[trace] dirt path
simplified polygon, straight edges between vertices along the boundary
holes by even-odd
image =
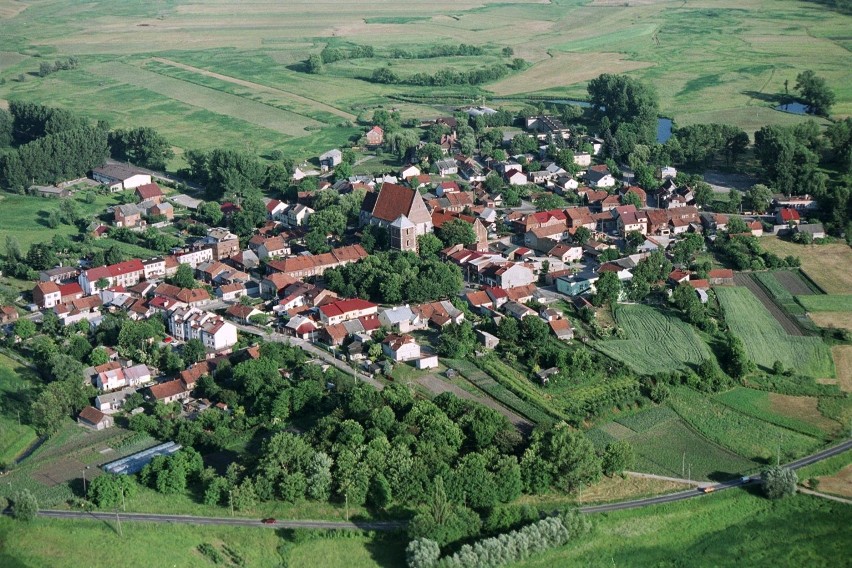
[[[188,65],[164,58],[154,57],[151,60],[205,76],[211,77],[220,80],[270,94],[285,97],[326,112],[339,116],[348,120],[356,120],[356,116],[326,104],[291,92],[225,75]]]
[[[794,336],[804,336],[804,334],[795,322],[791,319],[776,305],[765,291],[747,273],[735,273],[734,278],[735,285],[747,287],[759,300],[788,334]]]
[[[416,380],[416,382],[431,392],[437,395],[447,392],[450,392],[460,398],[480,403],[504,415],[516,428],[525,433],[531,432],[534,426],[531,422],[501,405],[489,397],[478,397],[434,375],[427,375]]]
[[[798,487],[799,492],[818,497],[842,503],[847,504],[852,504],[852,500],[850,500],[832,495],[822,493],[815,491],[810,490],[802,487]]]

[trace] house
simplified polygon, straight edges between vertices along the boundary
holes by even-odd
[[[519,320],[523,319],[530,316],[536,316],[536,312],[530,308],[520,303],[512,301],[508,301],[503,305],[502,309],[506,314]]]
[[[210,228],[207,233],[207,237],[203,240],[203,244],[208,246],[212,251],[212,260],[221,260],[235,255],[240,252],[239,237],[225,228],[219,227],[214,228]]]
[[[168,311],[166,318],[169,333],[179,340],[184,341],[191,339],[199,339],[208,351],[221,351],[231,347],[237,343],[237,328],[219,316],[193,307],[178,306]]]
[[[416,237],[433,232],[432,218],[420,193],[414,189],[390,183],[384,183],[378,193],[371,192],[367,194],[362,204],[360,215],[360,225],[370,224],[380,226],[388,229],[393,247],[402,250],[416,250]]]
[[[585,152],[579,152],[574,154],[573,159],[574,164],[580,167],[585,168],[591,166],[592,154]]]
[[[413,165],[408,165],[399,171],[399,177],[404,180],[408,180],[410,178],[416,178],[420,176],[422,172],[417,166]]]
[[[95,398],[95,408],[105,414],[110,414],[119,410],[123,407],[126,400],[130,395],[136,392],[136,387],[127,387],[127,388],[111,393],[102,393]]]
[[[532,269],[522,264],[509,262],[503,265],[492,265],[485,269],[482,274],[482,278],[484,283],[491,286],[497,286],[506,289],[527,285],[536,281],[536,277]]]
[[[498,346],[500,341],[499,338],[487,332],[480,330],[476,330],[476,334],[479,341],[485,349],[489,349],[490,350],[494,349]]]
[[[449,158],[451,159],[446,159],[438,160],[435,164],[437,171],[440,176],[444,176],[453,175],[458,173],[458,165],[455,159]]]
[[[36,185],[29,188],[29,192],[44,198],[64,199],[70,196],[71,192],[67,189],[54,186],[40,186]]]
[[[271,259],[280,258],[289,255],[291,251],[289,243],[282,236],[278,236],[263,240],[265,241],[258,247],[256,253],[261,260],[267,261]]]
[[[38,282],[32,291],[33,302],[41,309],[52,308],[61,302],[61,294],[59,285],[51,281],[46,282]]]
[[[181,379],[175,379],[151,386],[149,389],[150,394],[153,399],[164,404],[168,404],[189,398],[191,390]]]
[[[225,315],[233,319],[242,324],[249,324],[252,316],[264,313],[251,306],[239,304],[235,304],[226,308]]]
[[[755,237],[759,237],[763,236],[764,231],[762,222],[758,220],[756,220],[747,223],[747,227],[751,233],[751,235]]]
[[[464,321],[465,317],[462,311],[453,306],[451,302],[444,300],[412,306],[413,312],[418,315],[422,322],[429,322],[437,327],[441,328],[450,323],[458,325]]]
[[[378,310],[378,305],[362,299],[355,298],[335,301],[319,307],[319,313],[321,322],[325,325],[330,325],[358,318],[365,316],[377,314]]]
[[[505,172],[504,178],[507,183],[511,185],[526,185],[528,182],[528,176],[521,171],[517,169],[510,169]]]
[[[137,202],[150,201],[158,204],[162,202],[164,198],[164,194],[160,187],[155,183],[148,183],[136,187],[134,194],[137,198]]]
[[[107,186],[112,192],[116,192],[128,189],[134,189],[140,186],[151,183],[151,176],[138,169],[128,165],[122,164],[108,164],[101,167],[93,169],[91,173],[92,179]]]
[[[630,233],[637,232],[643,235],[647,235],[648,219],[647,214],[643,211],[637,211],[634,205],[616,207],[615,211],[618,216],[617,223],[619,234],[626,237]]]
[[[783,207],[777,210],[776,215],[776,220],[777,224],[782,225],[798,224],[802,221],[798,209]]]
[[[420,347],[416,342],[412,336],[405,334],[402,335],[388,334],[382,342],[382,350],[391,360],[399,362],[412,360],[420,358]]]
[[[677,169],[673,167],[669,166],[665,166],[660,168],[657,173],[659,178],[663,180],[668,179],[674,179],[677,175]]]
[[[706,274],[711,285],[734,285],[734,274],[732,269],[713,269]]]
[[[548,256],[553,257],[564,263],[576,262],[582,260],[583,256],[583,247],[578,245],[558,244],[547,252]]]
[[[560,319],[554,319],[548,322],[549,326],[558,339],[562,341],[570,341],[574,335],[574,331],[569,321],[566,319],[558,318]]]
[[[147,217],[160,217],[165,218],[166,221],[170,221],[174,219],[174,208],[169,202],[156,203],[151,200],[140,203],[140,207],[144,207],[144,212]]]
[[[823,225],[820,223],[811,223],[809,224],[798,224],[794,229],[794,234],[805,234],[810,235],[812,239],[821,239],[827,237]]]
[[[114,426],[114,419],[95,408],[91,406],[87,406],[79,413],[77,423],[93,430],[99,431]]]
[[[285,332],[290,335],[300,338],[307,341],[312,341],[316,339],[318,327],[314,321],[305,316],[298,315],[291,318],[285,326]]]
[[[114,208],[114,225],[117,227],[122,227],[129,228],[138,226],[142,224],[142,216],[143,212],[136,204],[122,204],[124,205],[119,205]]]
[[[330,252],[317,255],[302,255],[271,261],[267,264],[269,272],[280,272],[293,278],[298,279],[314,276],[321,276],[327,269],[345,265],[366,258],[369,253],[359,244],[334,249]]]
[[[609,171],[607,165],[601,165],[597,166],[591,166],[587,171],[583,178],[587,185],[593,188],[603,188],[614,187],[616,183],[615,179]]]
[[[378,146],[383,144],[384,138],[384,131],[380,126],[376,125],[371,128],[365,135],[366,141],[368,146]]]
[[[588,292],[593,291],[595,282],[600,278],[597,274],[582,274],[562,277],[557,278],[555,282],[556,286],[558,292],[565,295],[574,296]]]
[[[215,291],[216,296],[223,301],[235,301],[248,294],[244,283],[233,283],[231,284],[226,284],[218,287]]]
[[[332,169],[342,163],[342,152],[338,149],[334,149],[322,154],[319,158],[320,165],[322,171],[327,171]]]
[[[382,326],[399,333],[407,333],[413,330],[426,328],[426,322],[407,305],[404,306],[396,306],[384,310],[379,313],[379,320]]]
[[[44,282],[54,282],[58,284],[67,281],[76,281],[80,271],[76,268],[68,266],[62,266],[45,270],[39,272],[39,281]]]
[[[306,225],[309,217],[315,212],[315,210],[303,204],[295,204],[287,209],[286,222],[290,227],[297,227]]]

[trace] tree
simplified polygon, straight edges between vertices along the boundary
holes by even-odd
[[[466,507],[451,503],[446,494],[442,477],[438,476],[435,480],[432,493],[426,507],[412,519],[409,525],[409,534],[414,538],[427,538],[434,541],[440,545],[445,545],[477,534],[481,527],[481,520],[477,514]]]
[[[520,466],[526,490],[532,493],[543,493],[552,487],[568,493],[598,480],[601,474],[601,460],[597,455],[592,444],[581,432],[573,430],[567,424],[563,423],[549,429],[538,428],[533,433],[530,444],[523,456]]]
[[[574,234],[574,238],[577,242],[581,244],[585,244],[591,237],[591,232],[588,228],[584,227],[579,227]]]
[[[762,184],[755,184],[746,191],[746,200],[751,210],[761,214],[765,213],[772,198],[772,192],[770,188]]]
[[[39,511],[38,500],[29,489],[22,489],[13,493],[11,497],[11,513],[14,518],[21,521],[28,522],[34,520]]]
[[[311,54],[306,63],[306,72],[313,74],[319,74],[323,72],[324,68],[322,57],[318,54]]]
[[[476,343],[476,338],[472,327],[470,323],[466,321],[459,324],[451,324],[445,327],[441,335],[438,351],[442,356],[459,359],[465,357],[475,349]]]
[[[620,440],[608,444],[605,450],[602,461],[602,468],[605,475],[610,476],[616,474],[620,474],[625,470],[633,466],[635,459],[635,455],[632,447],[628,441],[624,440]]]
[[[613,305],[618,301],[622,288],[622,284],[615,272],[605,272],[596,283],[596,292],[593,298],[593,303],[598,306],[606,304]]]
[[[421,257],[426,258],[436,258],[438,254],[444,247],[444,245],[440,239],[433,234],[428,233],[417,238],[418,246],[418,251]]]
[[[798,478],[795,471],[787,467],[777,465],[768,467],[761,471],[762,487],[763,491],[766,496],[771,499],[779,499],[795,494],[797,489]]]
[[[122,161],[128,161],[144,167],[160,170],[164,170],[168,161],[174,157],[174,153],[168,141],[154,129],[149,127],[140,127],[130,130],[119,129],[110,133],[108,139],[110,148],[113,158]]]
[[[93,366],[97,366],[105,364],[109,361],[109,355],[106,349],[102,346],[98,346],[91,351],[89,355],[89,364]]]
[[[224,216],[221,209],[221,204],[215,201],[208,201],[201,204],[198,208],[195,215],[199,220],[207,225],[214,227],[219,226]]]
[[[607,151],[614,157],[630,155],[637,144],[653,145],[656,141],[656,129],[659,110],[657,96],[651,88],[636,79],[623,75],[603,74],[589,82],[588,89],[593,116],[598,119],[606,141]]]
[[[170,279],[170,283],[181,288],[197,288],[197,283],[194,277],[194,271],[191,265],[187,264],[180,264],[174,276]]]
[[[112,508],[121,505],[123,501],[135,495],[137,490],[137,485],[131,476],[123,475],[117,475],[109,473],[95,477],[89,484],[87,498],[100,508]]]
[[[21,318],[16,322],[14,327],[15,335],[23,340],[26,340],[34,336],[36,332],[36,326],[33,321],[25,318]]]
[[[438,236],[447,247],[458,244],[466,246],[476,243],[477,239],[476,234],[471,224],[459,219],[454,219],[444,223],[438,230]]]
[[[836,95],[828,86],[824,78],[817,76],[811,69],[798,74],[796,80],[795,89],[799,92],[802,99],[810,108],[813,113],[823,116],[828,116],[831,107],[834,103],[836,99]]]
[[[440,557],[440,547],[436,541],[426,538],[416,538],[409,543],[406,549],[406,560],[409,568],[433,568],[437,563]]]
[[[183,346],[181,351],[184,360],[191,364],[206,359],[206,349],[203,343],[198,339],[189,339]]]

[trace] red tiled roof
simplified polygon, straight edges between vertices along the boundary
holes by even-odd
[[[155,197],[163,196],[163,193],[160,187],[155,183],[151,183],[138,186],[135,190],[141,201]]]
[[[97,409],[91,406],[87,406],[80,412],[79,417],[80,418],[91,424],[97,424],[101,422],[106,416],[106,415]]]
[[[394,221],[401,215],[409,215],[412,203],[416,194],[416,190],[396,184],[388,183],[384,183],[381,188],[376,200],[375,206],[372,212],[373,217],[390,222]]]
[[[692,287],[698,289],[706,289],[710,287],[709,280],[705,279],[697,279],[695,280],[691,280],[687,283]]]
[[[157,384],[150,387],[150,391],[153,397],[158,400],[162,400],[168,397],[174,396],[185,391],[186,387],[185,383],[179,379],[175,379],[167,382]]]
[[[779,210],[780,217],[782,221],[796,221],[800,220],[800,216],[798,211],[794,209],[788,208],[783,208]]]
[[[73,295],[82,295],[83,291],[79,284],[75,282],[70,283],[59,286],[59,290],[62,297]]]
[[[713,279],[731,279],[734,275],[733,270],[729,269],[713,269],[708,272],[708,278]]]
[[[319,308],[322,313],[327,317],[331,317],[351,312],[369,309],[373,307],[377,307],[377,304],[358,298],[341,300],[328,304],[324,305]]]

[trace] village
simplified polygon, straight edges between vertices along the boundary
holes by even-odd
[[[294,170],[293,184],[315,177],[317,190],[299,192],[294,202],[265,197],[266,219],[250,238],[241,238],[226,227],[230,217],[240,210],[238,202],[221,203],[222,226],[206,226],[195,218],[204,201],[172,189],[170,180],[158,179],[156,173],[113,161],[92,171],[89,180],[111,192],[132,192],[133,200],[105,211],[110,221],[95,222],[87,228],[94,239],[118,229],[141,231],[149,225],[162,229],[180,218],[193,220],[193,231],[183,245],[160,257],[132,259],[96,267],[86,260],[41,271],[31,293],[30,319],[50,310],[65,327],[83,321],[95,329],[106,314],[121,312],[133,321],[162,320],[167,336],[148,339],[180,352],[189,341],[201,342],[204,357],[175,376],[109,351],[109,361],[86,369],[87,378],[100,394],[79,414],[79,422],[97,430],[113,425],[112,415],[138,390],[150,402],[181,402],[188,410],[211,407],[210,401],[193,398],[194,383],[219,361],[252,344],[239,336],[315,345],[314,354],[322,365],[348,363],[355,372],[389,377],[394,365],[413,365],[421,371],[439,367],[435,342],[416,332],[461,324],[468,313],[499,323],[502,318],[541,318],[559,341],[573,341],[575,320],[583,308],[591,308],[597,280],[611,272],[622,283],[632,280],[634,267],[656,250],[672,259],[676,242],[688,235],[699,235],[701,244],[728,228],[729,215],[702,211],[696,203],[694,188],[678,182],[675,167],[657,169],[658,190],[648,191],[617,178],[599,159],[603,141],[590,136],[574,137],[556,116],[527,117],[524,132],[502,140],[507,151],[522,137],[525,145],[539,150],[499,159],[461,154],[456,133],[457,117],[440,117],[422,126],[439,125],[441,156],[428,166],[410,164],[380,176],[354,175],[342,179],[334,174],[343,162],[343,152],[337,148],[318,157],[319,170],[306,163]],[[422,303],[382,304],[355,297],[343,297],[325,286],[323,273],[370,257],[359,237],[367,229],[385,231],[389,250],[417,254],[426,234],[462,234],[462,238],[443,240],[437,257],[458,268],[464,283],[457,293]],[[330,191],[337,195],[364,194],[357,225],[347,227],[344,235],[326,235],[329,251],[311,255],[304,244],[317,194]],[[821,224],[803,222],[816,203],[808,197],[776,198],[769,214],[740,217],[745,234],[807,234],[810,239],[825,237]],[[667,279],[671,288],[686,283],[704,303],[710,286],[734,284],[732,269],[712,269],[699,274],[678,263]],[[557,140],[561,146],[589,149],[572,153],[568,171],[548,156]],[[363,137],[367,148],[378,148],[385,142],[382,127],[374,126]],[[512,207],[505,204],[502,188],[523,187],[525,197]],[[480,350],[494,349],[500,340],[488,331],[476,330]],[[57,186],[36,189],[44,197],[67,199],[70,193]],[[562,195],[564,206],[543,208],[548,195]],[[14,323],[19,313],[12,307],[4,307],[4,324]],[[478,106],[465,111],[472,117],[497,111]],[[188,288],[173,284],[178,271],[194,285]],[[555,309],[556,302],[573,310]]]

